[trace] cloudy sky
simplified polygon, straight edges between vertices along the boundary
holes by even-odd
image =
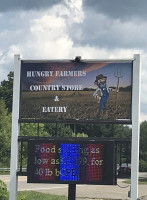
[[[14,54],[20,54],[22,59],[73,59],[77,56],[81,56],[84,59],[108,59],[112,58],[116,59],[123,58],[133,58],[133,54],[141,54],[142,65],[141,98],[141,121],[147,120],[147,69],[146,65],[147,59],[147,11],[146,13],[147,4],[146,0],[82,0],[27,0],[23,1],[13,0],[0,0],[0,81],[7,79],[7,74],[13,70],[13,64]]]

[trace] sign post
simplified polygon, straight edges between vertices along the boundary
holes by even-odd
[[[132,152],[131,171],[131,199],[133,200],[137,200],[138,196],[138,181],[139,163],[139,149],[140,131],[140,126],[139,122],[140,112],[140,85],[141,79],[140,74],[141,69],[140,68],[140,56],[141,55],[137,54],[135,56],[134,54],[133,71],[133,85],[132,110]]]
[[[19,123],[25,122],[32,123],[30,122],[39,123],[48,122],[59,123],[59,122],[72,124],[79,123],[93,123],[126,124],[132,124],[132,159],[131,188],[131,196],[132,200],[137,200],[138,196],[138,179],[139,157],[139,125],[140,103],[140,55],[134,55],[134,59],[124,60],[92,60],[88,61],[84,60],[54,60],[46,61],[20,60],[20,56],[15,54],[14,61],[14,75],[13,98],[12,131],[11,148],[10,199],[11,200],[17,200],[17,186],[18,154],[19,148],[18,144],[19,128]],[[103,151],[98,152],[99,146],[94,147],[91,143],[87,143],[88,146],[80,146],[82,144],[70,144],[66,143],[59,147],[57,145],[58,155],[55,149],[55,143],[51,149],[51,161],[45,160],[38,156],[43,155],[42,151],[48,143],[39,144],[44,146],[41,149],[41,153],[35,154],[38,150],[34,142],[34,154],[29,153],[30,157],[34,155],[36,166],[30,158],[28,172],[28,182],[46,182],[50,181],[55,183],[55,181],[61,183],[65,182],[69,183],[69,196],[73,194],[73,199],[76,191],[76,183],[85,183],[85,177],[87,184],[97,183],[98,184],[114,184],[113,179],[113,166],[109,172],[104,174],[104,179],[95,179],[95,175],[89,174],[92,165],[96,172],[101,170],[102,164],[97,156]],[[83,166],[87,165],[87,175],[80,171],[79,162],[77,162],[76,171],[73,167],[73,157],[71,153],[74,153],[74,160],[82,159]],[[84,147],[89,150],[88,155],[84,151],[84,157],[81,157]],[[34,168],[46,164],[43,162],[48,162],[46,167]],[[79,176],[78,172],[82,174],[83,179],[79,180]],[[106,174],[112,174],[110,181],[106,175]],[[45,155],[49,153],[50,145]],[[70,179],[66,176],[71,173]],[[59,162],[61,169],[63,170],[59,171]],[[56,158],[52,157],[56,154]],[[100,165],[99,170],[96,169]],[[34,169],[35,173],[31,173]],[[73,183],[73,175],[75,179]],[[113,162],[112,159],[108,162]]]
[[[17,187],[18,179],[17,175],[18,163],[18,159],[19,147],[18,143],[19,129],[19,125],[18,121],[19,117],[19,109],[20,91],[20,76],[21,62],[20,57],[19,55],[15,55],[14,60],[14,73],[13,92],[13,100],[12,119],[12,127],[11,146],[11,164],[10,177],[10,192],[9,199],[12,200],[16,200],[17,198]]]
[[[76,198],[76,184],[68,184],[68,200],[75,200]],[[74,132],[76,135],[76,124],[74,124]]]
[[[76,184],[69,184],[68,187],[68,200],[75,200],[76,198]]]

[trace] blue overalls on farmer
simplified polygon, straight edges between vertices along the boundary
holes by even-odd
[[[108,88],[104,88],[102,89],[101,90],[101,96],[100,105],[99,112],[101,112],[103,108],[106,109],[107,102],[109,98],[109,93],[107,89]]]

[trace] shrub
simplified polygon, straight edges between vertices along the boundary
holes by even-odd
[[[4,182],[0,180],[0,200],[8,200],[8,195],[7,186]]]
[[[147,170],[147,161],[145,161],[141,159],[139,162],[139,171],[142,172],[146,172]]]

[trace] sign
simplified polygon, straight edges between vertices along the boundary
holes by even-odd
[[[141,74],[140,55],[136,53],[133,58],[128,60],[106,60],[105,62],[97,61],[81,62],[67,61],[58,62],[52,61],[25,61],[20,59],[20,55],[15,55],[14,60],[14,75],[13,98],[12,128],[11,147],[11,161],[10,184],[10,192],[9,199],[17,199],[17,191],[18,179],[17,175],[18,167],[18,149],[19,151],[18,137],[20,133],[20,123],[23,122],[42,122],[45,118],[45,122],[61,120],[68,123],[69,119],[83,121],[88,120],[88,122],[93,122],[102,120],[106,122],[110,120],[111,123],[121,119],[132,124],[132,158],[131,165],[132,163],[131,180],[131,199],[138,199],[138,186],[139,152],[139,137],[140,125],[139,121],[140,111],[140,92]],[[43,71],[73,71],[70,75],[69,80],[79,80],[81,73],[75,72],[74,71],[85,71],[86,71],[84,78],[84,81],[77,82],[77,85],[89,85],[89,80],[92,84],[93,90],[90,90],[91,85],[84,90],[84,87],[72,88],[69,90],[60,90],[59,89],[52,87],[57,90],[39,91],[31,91],[31,89],[40,88],[37,86],[46,84],[49,85],[66,85],[66,72],[64,73],[65,79],[59,80],[53,74],[46,72],[43,76]],[[58,95],[54,95],[54,92],[75,92],[71,95],[81,96],[83,98],[75,98],[62,95],[64,100],[68,100],[67,102],[74,106],[74,116],[71,112],[67,117],[67,112],[41,112],[44,111],[50,111],[50,107],[62,107],[64,106],[53,106],[52,102],[57,103],[62,102]],[[34,144],[32,140],[32,149],[30,144],[29,146],[30,150],[29,156],[28,181],[39,181],[40,176],[34,175],[35,166],[33,161],[31,161],[35,155]],[[99,183],[114,182],[112,181],[111,167],[109,172],[107,172],[109,164],[111,166],[111,162],[112,155],[108,154],[107,160],[104,156],[105,165],[102,181],[97,182]],[[107,80],[107,84],[113,93],[109,93],[109,98],[106,105],[99,100],[104,99],[98,93],[100,92],[98,88],[100,83],[105,82],[105,84],[101,84],[101,88],[106,88],[106,81],[103,79]],[[90,98],[91,106],[90,108],[88,103],[89,93],[85,94],[85,99],[83,100],[84,91],[92,91],[91,94],[95,98],[96,104],[94,104],[93,97],[91,100]],[[52,75],[48,78],[52,83],[48,82],[48,79],[42,77],[46,75]],[[56,144],[56,142],[39,141],[41,143],[51,143]],[[51,103],[51,94],[56,97]],[[32,77],[34,72],[38,74],[38,77]],[[86,112],[78,105],[84,105]],[[67,85],[76,85],[74,81]],[[90,77],[91,70],[93,69],[93,75]],[[63,109],[59,109],[57,108],[56,111],[63,111]],[[99,110],[101,104],[104,109]],[[83,70],[82,67],[85,63],[85,68]],[[108,81],[112,80],[117,82],[116,83]],[[27,71],[31,71],[31,73],[27,73]],[[42,82],[42,78],[46,82]],[[91,140],[88,144],[92,144]],[[106,151],[105,144],[104,145],[105,152]],[[33,85],[36,87],[29,87]],[[109,72],[106,75],[105,72]],[[61,74],[60,78],[63,78]],[[48,88],[49,86],[42,88]],[[74,104],[78,102],[80,104]],[[65,144],[69,144],[66,141]]]
[[[21,86],[20,119],[42,119],[58,121],[77,120],[89,120],[89,122],[98,121],[115,121],[120,120],[131,121],[132,95],[132,61],[118,62],[104,62],[88,61],[84,62],[66,61],[21,61]]]
[[[32,141],[29,141],[28,158],[28,183],[73,183],[78,184],[103,184],[114,185],[114,147],[112,141],[103,142],[81,141],[80,142],[74,141],[68,142],[70,141],[50,141],[45,140],[43,141],[36,140]]]

